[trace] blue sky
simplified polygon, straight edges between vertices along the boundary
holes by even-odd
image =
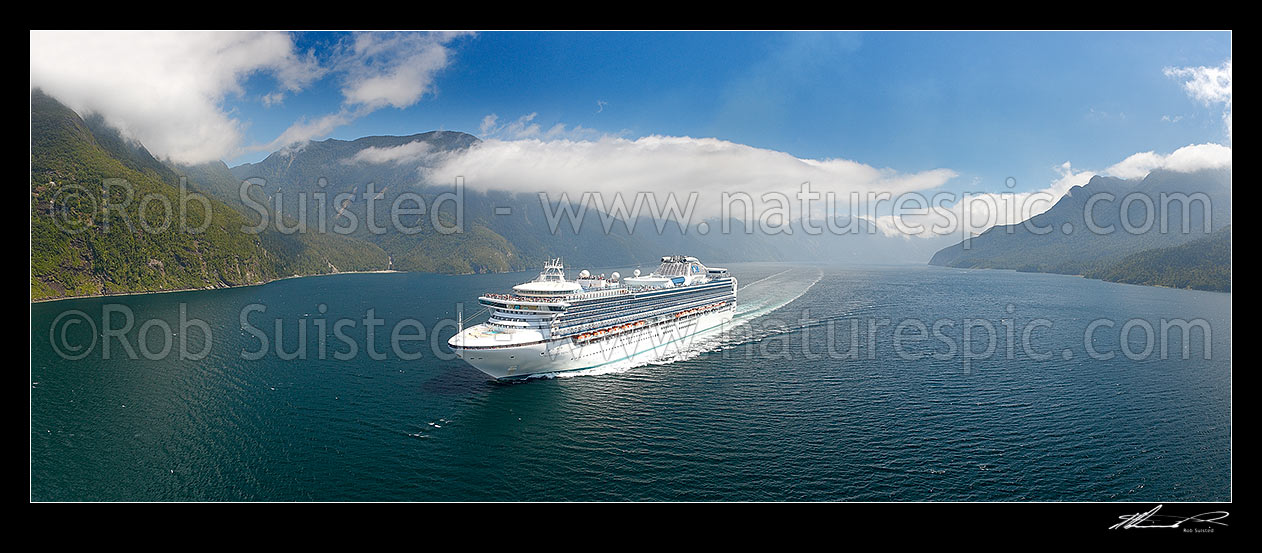
[[[539,33],[31,32],[31,82],[82,114],[97,113],[158,156],[179,163],[258,161],[275,150],[326,138],[352,139],[369,135],[408,135],[437,129],[458,130],[516,144],[489,146],[450,169],[469,174],[494,165],[498,172],[483,172],[483,185],[530,191],[567,175],[576,187],[590,181],[621,181],[626,188],[687,187],[722,189],[737,181],[754,189],[791,186],[811,178],[837,191],[879,188],[1004,193],[1051,189],[1055,196],[1098,171],[1124,172],[1132,179],[1157,166],[1230,166],[1230,32],[1042,32],[1038,33],[874,32],[865,33],[743,32]],[[669,149],[679,170],[655,175]],[[1179,148],[1213,143],[1222,146],[1174,154]],[[624,181],[624,174],[650,174],[638,182]],[[533,180],[515,178],[531,168]],[[1155,155],[1122,162],[1144,151]]]
[[[1169,152],[1185,145],[1227,141],[1218,108],[1195,102],[1163,68],[1217,65],[1230,58],[1230,33],[894,33],[560,33],[488,32],[452,40],[450,65],[434,74],[434,91],[406,109],[382,108],[326,135],[346,140],[373,134],[408,134],[441,128],[478,134],[482,118],[493,113],[503,122],[532,113],[545,130],[557,123],[633,138],[649,135],[712,137],[809,158],[843,158],[906,172],[948,167],[960,174],[949,187],[997,190],[1009,176],[1017,178],[1017,190],[1045,187],[1061,163],[1070,160],[1075,167],[1105,168],[1139,151]],[[245,93],[224,101],[247,122],[247,143],[266,144],[301,116],[316,117],[335,110],[342,100],[337,79],[325,78],[267,108],[258,99],[276,87],[273,79],[262,74],[245,82]],[[321,53],[343,36],[306,32],[294,37],[298,50]],[[236,156],[229,164],[261,160],[267,151]]]

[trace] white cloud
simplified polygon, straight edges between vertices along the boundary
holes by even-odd
[[[319,117],[314,119],[302,118],[295,122],[270,143],[250,147],[250,151],[264,151],[287,150],[298,148],[313,139],[326,136],[339,127],[346,125],[358,118],[361,114],[344,109],[338,112]]]
[[[926,216],[902,217],[905,229],[908,222],[945,221],[949,211],[951,219],[960,223],[946,231],[969,236],[981,233],[992,226],[1019,223],[1048,210],[1075,186],[1085,185],[1096,175],[1106,175],[1126,179],[1142,179],[1156,169],[1186,173],[1206,169],[1230,168],[1232,164],[1232,148],[1213,143],[1184,146],[1167,155],[1148,152],[1134,154],[1098,173],[1090,170],[1076,171],[1068,161],[1056,168],[1057,177],[1047,187],[1033,192],[968,194],[950,207],[932,209]],[[893,217],[886,215],[874,221],[886,235],[906,235],[904,231],[896,226]],[[926,231],[917,235],[927,237],[932,235],[926,225]]]
[[[1206,106],[1222,104],[1223,108],[1222,116],[1226,129],[1228,141],[1232,138],[1232,60],[1228,59],[1221,65],[1217,67],[1209,67],[1205,66],[1176,68],[1168,67],[1164,69],[1164,74],[1170,77],[1184,80],[1183,87],[1190,97],[1201,102]]]
[[[562,123],[557,123],[542,135],[548,140],[565,139],[576,140],[597,138],[605,134],[598,131],[578,125],[570,127]]]
[[[406,108],[416,103],[427,93],[433,93],[435,74],[449,65],[451,55],[447,44],[462,33],[391,33],[365,32],[355,34],[351,45],[345,49],[335,67],[346,74],[342,90],[346,103],[362,105],[370,109],[385,107]]]
[[[1096,173],[1089,171],[1075,171],[1068,161],[1055,168],[1058,177],[1046,187],[1032,192],[1004,192],[953,194],[944,193],[941,199],[929,198],[927,209],[921,213],[905,211],[868,218],[885,236],[895,236],[928,238],[945,235],[957,235],[963,238],[979,234],[994,226],[1019,223],[1048,210],[1074,186],[1085,185]]]
[[[559,122],[550,127],[547,131],[543,131],[541,125],[535,121],[538,116],[538,112],[532,112],[506,124],[498,125],[499,118],[497,114],[490,114],[484,117],[480,125],[480,134],[482,138],[496,138],[506,140],[517,140],[535,138],[551,141],[562,139],[577,140],[593,140],[602,137],[604,133],[578,125],[571,127]]]
[[[285,92],[277,91],[272,93],[266,94],[261,97],[261,101],[265,107],[270,107],[282,104],[285,97]]]
[[[371,147],[358,151],[349,161],[353,163],[365,163],[384,164],[388,163],[403,164],[419,162],[430,156],[432,148],[429,143],[422,141],[416,141],[392,147]]]
[[[868,219],[887,236],[910,236],[929,237],[945,234],[958,234],[964,237],[978,234],[993,226],[1019,223],[1048,210],[1075,186],[1086,185],[1094,176],[1103,175],[1126,179],[1142,179],[1155,169],[1186,173],[1206,169],[1228,168],[1232,166],[1232,152],[1230,147],[1212,143],[1186,146],[1164,155],[1153,152],[1136,153],[1100,172],[1087,170],[1076,171],[1068,161],[1054,169],[1058,176],[1046,187],[1033,192],[1008,193],[1004,192],[967,194],[951,204],[934,202],[924,214],[886,214]],[[946,226],[947,220],[955,223]]]
[[[1105,170],[1104,174],[1125,179],[1138,179],[1146,177],[1150,172],[1157,169],[1185,173],[1206,169],[1230,168],[1232,164],[1232,151],[1230,147],[1211,143],[1181,147],[1168,155],[1158,154],[1152,151],[1134,154]]]
[[[484,137],[489,137],[492,131],[496,128],[496,123],[499,117],[495,114],[488,114],[483,119],[480,125],[480,134]]]
[[[637,193],[650,193],[660,205],[672,192],[681,207],[695,191],[697,199],[693,223],[723,215],[722,193],[745,193],[755,200],[755,219],[779,205],[761,201],[762,194],[775,193],[789,200],[789,217],[801,217],[799,193],[805,181],[821,196],[811,213],[816,226],[827,213],[854,215],[869,221],[887,236],[930,238],[946,234],[967,235],[979,233],[995,225],[1018,223],[1049,209],[1072,187],[1086,184],[1098,172],[1077,170],[1068,162],[1056,167],[1056,177],[1043,188],[1029,192],[987,192],[958,194],[937,190],[958,174],[946,168],[917,172],[903,172],[843,159],[813,159],[711,138],[652,136],[635,139],[606,136],[591,140],[547,140],[531,114],[500,127],[494,115],[484,118],[484,129],[504,129],[511,126],[515,134],[525,133],[535,138],[511,140],[493,138],[441,160],[426,174],[432,182],[447,182],[462,175],[468,187],[481,190],[503,190],[533,194],[545,191],[554,202],[564,193],[574,203],[586,192],[601,193],[606,208],[616,192],[622,194],[624,205],[631,206]],[[907,194],[917,194],[926,201],[904,207],[929,207],[923,213],[900,212],[897,219],[890,211],[891,201]],[[1196,158],[1181,151],[1166,157],[1165,168],[1197,166],[1184,161]],[[874,211],[870,194],[889,193],[891,198]],[[734,204],[727,214],[742,217],[743,204]],[[824,194],[834,193],[835,205],[825,209]],[[851,193],[858,193],[859,204],[851,205]]]
[[[538,137],[541,133],[541,126],[533,121],[538,116],[537,112],[533,112],[503,125],[495,125],[499,117],[495,114],[491,114],[485,117],[480,129],[484,138],[524,139]]]
[[[31,89],[39,88],[83,115],[98,114],[129,138],[141,142],[155,155],[183,163],[197,163],[231,157],[247,151],[276,150],[326,136],[337,128],[383,107],[406,108],[435,93],[434,79],[452,60],[449,45],[460,33],[355,33],[318,59],[314,51],[298,52],[290,34],[273,32],[31,32]],[[290,93],[299,92],[315,81],[333,75],[340,79],[343,103],[334,113],[298,120],[269,143],[242,148],[246,124],[222,104],[230,96],[243,96],[245,79],[259,73],[274,77],[277,89],[257,96],[264,106],[280,105]]]
[[[943,169],[906,173],[843,159],[803,159],[784,153],[711,138],[696,138],[653,135],[635,139],[607,136],[591,140],[544,140],[537,138],[510,140],[492,138],[442,160],[427,172],[431,182],[450,182],[455,176],[463,176],[468,187],[528,193],[548,192],[555,202],[563,192],[574,202],[585,192],[600,192],[607,201],[620,192],[629,206],[637,193],[651,193],[664,206],[668,194],[673,193],[682,207],[692,192],[697,194],[696,216],[704,219],[722,215],[722,193],[746,193],[758,203],[763,193],[780,192],[794,201],[791,207],[795,218],[800,204],[795,196],[803,182],[810,182],[812,190],[822,193],[833,192],[844,202],[850,192],[889,191],[893,193],[934,189],[957,175],[954,171]],[[533,116],[518,119],[520,132],[541,134],[529,129]],[[757,205],[755,213],[763,213],[762,206]]]
[[[288,34],[267,32],[31,32],[31,89],[39,88],[81,114],[98,114],[129,138],[143,143],[155,155],[184,163],[197,163],[224,158],[240,151],[244,123],[222,108],[226,96],[243,94],[242,83],[250,75],[260,73],[271,74],[283,90],[297,91],[324,73],[311,55],[298,54]]]
[[[349,41],[339,45],[329,61],[329,71],[342,77],[343,104],[338,111],[313,120],[300,120],[284,131],[274,141],[253,147],[252,151],[265,151],[295,147],[311,140],[327,136],[334,130],[381,108],[390,107],[401,109],[414,105],[426,95],[435,93],[434,79],[439,72],[450,64],[452,55],[449,46],[452,41],[467,33],[401,33],[364,32],[354,34]]]

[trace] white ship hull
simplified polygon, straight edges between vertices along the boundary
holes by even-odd
[[[540,340],[535,343],[486,349],[471,349],[455,348],[457,355],[474,367],[497,379],[516,379],[541,374],[566,372],[608,367],[630,366],[672,358],[697,346],[706,339],[721,333],[733,318],[734,304],[682,321],[670,321],[627,331],[616,336],[595,340],[580,342],[568,337],[551,340]]]

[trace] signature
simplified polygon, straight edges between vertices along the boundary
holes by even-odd
[[[1109,530],[1122,529],[1145,528],[1179,528],[1182,524],[1190,522],[1224,526],[1228,525],[1220,521],[1230,514],[1225,511],[1214,511],[1186,517],[1156,514],[1162,509],[1163,505],[1158,505],[1147,512],[1123,515],[1119,516],[1120,522],[1111,526]]]

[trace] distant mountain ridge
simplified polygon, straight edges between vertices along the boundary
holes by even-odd
[[[321,178],[333,184],[350,185],[360,183],[374,182],[382,184],[415,185],[423,182],[416,169],[424,164],[390,161],[373,163],[368,161],[354,162],[355,156],[368,149],[384,150],[423,143],[427,148],[413,153],[413,157],[424,159],[426,153],[440,155],[465,149],[481,141],[475,136],[457,131],[431,131],[405,136],[370,136],[348,141],[335,139],[310,142],[299,147],[287,148],[272,153],[262,161],[235,166],[229,170],[238,179],[259,178],[277,186],[316,185]],[[335,185],[330,191],[343,191]],[[406,155],[398,161],[407,161]]]
[[[1231,190],[1230,169],[1217,169],[1185,173],[1155,170],[1139,181],[1096,176],[1085,185],[1074,187],[1050,209],[1022,223],[992,227],[981,234],[939,251],[930,260],[929,264],[965,268],[990,268],[1083,275],[1105,275],[1130,255],[1178,246],[1206,238],[1231,224]],[[1229,284],[1218,282],[1198,285],[1218,289]],[[1146,279],[1132,274],[1131,281]]]
[[[792,235],[769,235],[756,230],[748,234],[740,221],[731,222],[732,233],[720,235],[721,221],[706,221],[708,233],[698,232],[698,220],[682,230],[670,220],[659,234],[654,219],[644,216],[630,224],[617,217],[607,234],[597,210],[591,209],[575,233],[566,218],[554,233],[536,191],[517,193],[494,189],[493,183],[480,183],[479,191],[466,189],[463,196],[466,231],[484,244],[497,244],[474,253],[459,245],[460,237],[446,234],[442,241],[420,245],[391,233],[378,236],[359,236],[389,251],[399,269],[448,272],[518,270],[538,267],[545,259],[562,255],[572,265],[608,266],[651,261],[668,252],[686,252],[710,261],[760,260],[773,261],[838,261],[897,262],[912,251],[926,259],[944,240],[909,240],[881,235],[866,221],[858,221],[853,235],[810,235],[798,221],[791,224]],[[428,181],[425,173],[435,163],[481,143],[475,136],[455,131],[437,131],[405,136],[367,137],[351,141],[327,140],[272,154],[262,162],[230,168],[236,179],[260,179],[269,198],[283,198],[302,195],[354,193],[356,197],[349,207],[361,221],[366,219],[366,202],[360,198],[370,184],[383,195],[378,205],[388,205],[403,192],[414,192],[430,200],[453,190],[453,183]],[[469,267],[449,267],[449,259],[434,258],[440,249],[444,255],[471,259]],[[367,156],[363,153],[394,154],[408,148],[412,156]],[[427,146],[422,150],[410,147],[418,142]],[[308,206],[309,216],[315,217],[315,206]],[[512,215],[498,215],[501,208]]]

